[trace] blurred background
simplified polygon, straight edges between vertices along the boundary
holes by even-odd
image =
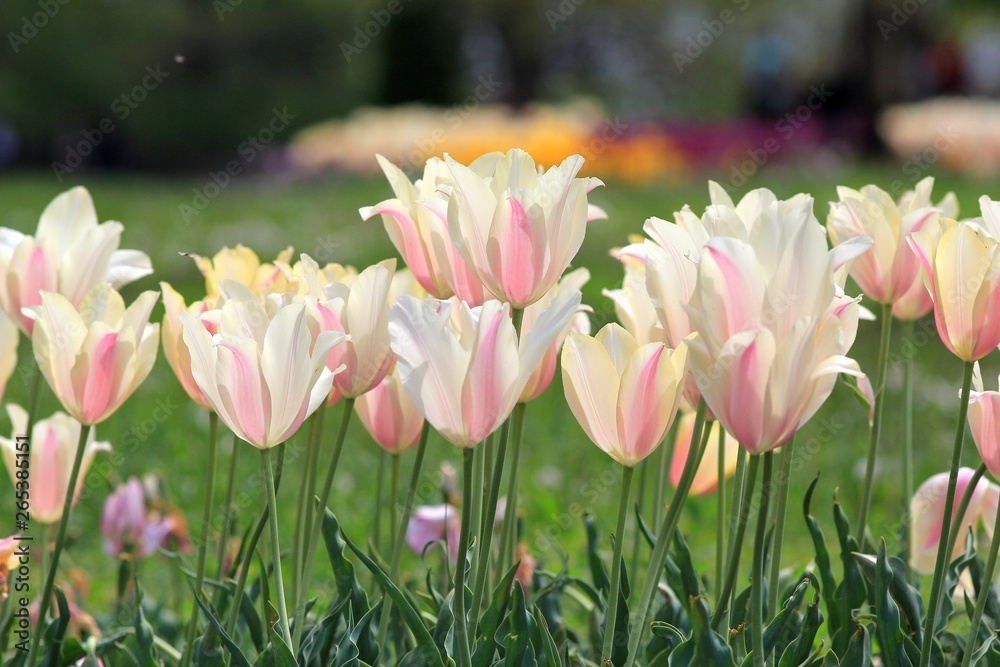
[[[100,219],[124,222],[123,246],[149,253],[157,273],[127,288],[127,299],[165,279],[191,301],[204,294],[204,283],[185,251],[211,256],[223,245],[247,244],[267,262],[289,244],[321,261],[366,265],[396,254],[379,222],[361,223],[357,210],[393,196],[373,157],[381,152],[415,177],[428,157],[448,152],[461,161],[518,145],[546,166],[578,152],[588,160],[584,171],[607,182],[591,196],[610,216],[591,225],[576,264],[591,269],[584,300],[594,307],[594,330],[616,316],[602,290],[622,285],[622,267],[608,254],[653,215],[668,219],[686,203],[699,214],[708,203],[707,179],[716,179],[736,197],[755,187],[770,187],[783,199],[803,190],[816,196],[816,215],[824,221],[837,185],[877,184],[897,197],[928,174],[937,177],[934,200],[955,190],[965,217],[978,215],[978,196],[1000,197],[1000,5],[993,0],[714,0],[708,1],[592,0],[3,0],[0,5],[0,225],[30,233],[47,201],[78,183],[92,192]],[[74,555],[101,584],[93,595],[106,600],[113,596],[115,564],[100,554],[99,511],[108,488],[132,475],[159,474],[166,493],[195,521],[202,494],[207,418],[187,400],[162,358],[144,386],[99,432],[118,453],[90,471],[96,498],[83,497],[73,523]],[[584,512],[592,512],[605,527],[613,520],[610,461],[589,443],[566,409],[559,379],[527,413],[522,501],[527,542],[537,558],[556,570],[565,553],[581,568]],[[962,368],[937,340],[932,317],[917,324],[918,341],[904,350],[896,329],[872,530],[900,549],[902,427],[898,420],[903,358],[916,355],[917,481],[946,468]],[[794,508],[817,472],[824,472],[814,510],[831,532],[829,502],[836,488],[853,516],[861,484],[868,432],[866,413],[843,386],[802,432],[790,505]],[[355,422],[332,502],[351,536],[370,530],[377,448]],[[693,498],[681,522],[697,558],[712,558],[715,499]],[[802,564],[813,554],[798,512],[789,510],[788,563]],[[867,372],[875,369],[878,323],[863,322],[853,353]],[[457,459],[454,449],[435,439],[427,470]],[[24,403],[27,375],[12,378],[5,399]],[[40,415],[57,409],[54,397],[43,394]],[[254,497],[239,521],[244,527],[257,507]],[[241,471],[253,475],[254,457],[243,456]],[[27,369],[30,350],[23,342],[20,368]],[[995,378],[996,363],[988,361],[983,377]],[[977,454],[968,446],[966,462],[975,465]]]

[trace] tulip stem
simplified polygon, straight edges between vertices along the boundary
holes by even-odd
[[[274,571],[277,608],[279,616],[279,631],[289,648],[291,647],[291,637],[285,597],[281,564],[281,554],[278,528],[277,507],[273,472],[271,463],[270,448],[265,448],[261,450],[262,456],[262,466],[265,477],[270,530],[272,559]],[[302,619],[297,618],[296,626],[301,623]]]
[[[940,534],[950,537],[958,473],[961,461],[974,365],[970,360],[964,363],[964,374],[954,446]],[[950,552],[947,540],[939,540],[938,550],[931,588],[930,600],[925,619],[919,667],[928,667],[932,651],[934,630],[944,579],[944,572]]]
[[[971,477],[956,511],[951,516],[956,517],[964,518],[967,510],[979,481],[983,476],[987,470],[985,463],[981,463]],[[948,542],[946,546],[946,554],[952,554],[958,536],[962,528],[963,524],[960,520],[953,523],[947,536]]]
[[[909,504],[913,494],[913,389],[912,385],[913,357],[911,350],[914,328],[914,323],[911,319],[903,322],[903,365],[902,372],[903,394],[903,486],[904,494],[902,506],[902,515],[906,516],[909,510]],[[907,524],[904,528],[905,533],[904,540],[906,553],[910,553],[910,533],[909,528]],[[913,583],[913,574],[907,558],[905,565],[908,579]]]
[[[416,453],[410,480],[409,486],[402,510],[398,515],[398,526],[395,533],[390,568],[390,580],[397,585],[403,546],[410,516],[413,508],[422,470],[430,429],[430,422],[424,421]],[[391,600],[386,596],[378,627],[378,636],[379,656],[385,656],[385,646],[391,614],[392,605]]]
[[[385,479],[386,459],[387,453],[383,448],[379,447],[377,468],[376,473],[376,479],[375,498],[376,504],[374,520],[373,534],[371,539],[376,551],[380,551],[382,514],[384,510],[383,506]]]
[[[974,612],[971,621],[971,625],[961,667],[970,667],[971,662],[984,611],[992,589],[993,577],[1000,548],[1000,511],[997,511],[988,558],[985,570],[982,575],[979,594]]]
[[[205,482],[205,495],[203,511],[203,519],[200,534],[196,565],[196,585],[195,589],[199,595],[204,595],[204,583],[206,564],[207,544],[209,540],[210,528],[214,506],[214,493],[216,470],[217,454],[218,417],[215,412],[209,412],[209,423],[208,458]],[[195,639],[197,635],[198,622],[200,614],[199,606],[195,600],[193,604],[191,617],[188,624],[183,662],[184,666],[190,663]]]
[[[726,515],[725,511],[726,503],[726,431],[719,423],[717,470],[717,518],[715,554],[716,558],[715,581],[717,586],[722,581],[724,569]]]
[[[881,330],[877,372],[874,389],[875,401],[870,434],[870,438],[862,496],[862,501],[856,526],[862,551],[866,548],[869,514],[872,497],[874,477],[880,440],[882,416],[884,401],[884,387],[889,355],[889,349],[892,321],[892,304],[883,304],[881,318]]]
[[[760,456],[754,456],[751,462],[751,467],[755,463],[754,459],[763,458],[763,468],[761,492],[754,545],[751,580],[751,637],[754,667],[764,667],[765,663],[763,640],[763,622],[762,589],[764,584],[763,573],[763,565],[766,536],[768,529],[768,514],[771,489],[773,462],[773,451],[769,451]],[[776,585],[771,581],[772,588]]]
[[[301,590],[296,591],[296,602],[294,610],[295,626],[294,641],[289,645],[293,652],[297,650],[305,624],[304,614],[315,560],[315,554],[326,508],[328,503],[337,467],[342,451],[354,403],[354,398],[344,398],[342,416],[330,463],[315,511],[315,518],[310,532],[302,538],[307,545],[303,558],[303,568],[299,583]]]
[[[66,534],[83,459],[92,425],[81,425],[79,438],[65,497],[62,514],[59,523],[51,561],[46,577],[39,603],[38,624],[30,647],[25,665],[35,665],[34,658],[44,631],[47,615],[51,602],[55,579],[61,554],[64,547]]]
[[[495,517],[499,491],[503,472],[512,419],[507,419],[501,427],[487,500],[483,510],[483,527],[476,546],[475,579],[470,617],[478,624],[479,614],[485,589],[485,583],[488,576],[492,544],[493,531],[486,528],[491,516]]]
[[[224,507],[222,531],[218,547],[217,580],[222,582],[228,573],[225,569],[225,560],[231,530],[236,511],[233,502],[238,467],[239,453],[241,449],[238,437],[234,433],[230,465],[227,480],[227,486]],[[222,589],[216,589],[216,604]]]
[[[518,485],[519,481],[519,463],[524,420],[527,403],[517,403],[512,413],[511,438],[511,458],[507,499],[502,526],[497,577],[501,577],[512,564],[516,556],[517,528]],[[494,517],[484,516],[484,521],[487,528]]]
[[[254,530],[249,539],[243,546],[243,558],[238,577],[237,584],[232,600],[226,625],[226,633],[232,637],[236,627],[240,606],[248,577],[250,566],[260,538],[267,524],[270,513],[266,506],[258,518]],[[275,494],[279,488],[284,468],[285,445],[281,443],[278,447],[278,458],[274,475],[274,482]]]
[[[634,471],[633,467],[623,466],[621,493],[619,503],[619,510],[614,540],[611,568],[611,586],[606,605],[604,640],[602,654],[602,664],[610,664],[615,642],[615,637],[622,568],[622,555],[627,516],[629,507],[631,486]]]
[[[711,621],[712,629],[718,631],[724,617],[727,613],[731,595],[733,591],[738,573],[746,527],[748,522],[753,491],[761,456],[752,455],[749,459],[743,483],[738,518],[736,525],[735,532],[730,541],[730,548],[726,576],[719,598],[718,605],[712,617]]]
[[[308,450],[307,450],[305,482],[302,487],[300,497],[301,504],[298,509],[297,528],[300,532],[295,542],[295,560],[296,578],[294,590],[295,602],[299,602],[303,573],[306,563],[306,556],[309,536],[308,529],[313,524],[314,512],[314,503],[320,444],[322,440],[322,434],[327,406],[321,405],[310,419]]]
[[[657,535],[655,545],[646,572],[640,597],[639,605],[636,609],[630,632],[628,656],[625,667],[632,667],[636,662],[644,633],[648,626],[650,609],[667,557],[669,545],[679,520],[680,513],[694,479],[703,450],[702,433],[704,429],[707,406],[703,398],[699,403],[687,457],[683,471]]]
[[[786,519],[786,513],[791,472],[794,454],[795,435],[780,450],[781,465],[776,480],[776,500],[773,535],[770,562],[770,570],[768,594],[768,607],[769,615],[773,615],[777,610],[777,604],[780,592],[779,587],[781,557]]]
[[[398,502],[400,469],[400,454],[391,454],[391,477],[389,503],[390,524],[389,528],[390,532],[390,553],[395,551],[396,536],[392,531],[393,523]]]
[[[471,667],[471,654],[467,630],[468,622],[465,605],[465,579],[467,555],[470,538],[470,528],[472,520],[471,511],[462,512],[460,537],[455,570],[453,599],[454,603],[456,641],[458,645],[459,655],[458,667]],[[474,474],[474,448],[463,448],[463,499],[471,498],[473,493],[472,482]]]
[[[650,456],[637,464],[639,474],[638,485],[636,500],[634,505],[639,515],[642,515],[644,509],[643,504],[646,494],[647,481],[649,474]],[[640,543],[642,539],[641,531],[635,530],[633,537],[633,544],[631,561],[633,570],[637,571],[640,561]],[[664,449],[662,446],[657,449]]]
[[[28,407],[28,415],[25,435],[31,436],[37,415],[37,407],[40,390],[42,374],[38,365],[37,358],[32,354],[32,358],[31,378],[28,393],[29,398]]]

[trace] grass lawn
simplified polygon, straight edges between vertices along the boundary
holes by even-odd
[[[166,280],[190,300],[205,293],[200,274],[182,251],[210,255],[222,246],[243,243],[268,260],[289,244],[319,260],[354,264],[358,268],[396,254],[379,222],[362,223],[356,210],[392,195],[386,182],[332,179],[304,182],[246,180],[234,182],[186,222],[182,206],[192,206],[195,188],[204,187],[207,176],[171,177],[84,174],[60,185],[49,173],[7,173],[0,177],[0,225],[33,232],[42,208],[55,194],[77,182],[89,187],[101,219],[118,219],[126,225],[121,247],[141,249],[151,255],[156,273],[125,290],[127,301]],[[130,476],[156,472],[162,477],[169,499],[184,510],[196,534],[201,521],[208,419],[188,400],[162,357],[148,380],[116,415],[98,427],[98,438],[112,442],[117,455],[95,462],[89,484],[97,492],[82,497],[70,526],[74,544],[63,561],[81,566],[94,584],[84,608],[98,612],[111,609],[117,565],[101,551],[100,512],[107,489]],[[529,406],[524,436],[521,496],[528,542],[537,559],[558,570],[561,544],[578,575],[585,577],[582,512],[593,513],[607,535],[614,520],[619,478],[616,465],[589,442],[566,407],[558,378],[545,395]],[[805,488],[819,472],[822,476],[813,510],[833,539],[829,500],[836,489],[851,519],[856,515],[868,435],[865,414],[847,389],[839,386],[825,407],[800,433],[791,494],[784,563],[798,567],[811,559],[811,546],[799,511]],[[607,209],[611,220],[592,223],[577,263],[593,273],[584,298],[594,309],[594,331],[614,316],[600,289],[621,285],[621,271],[607,250],[625,242],[626,234],[640,233],[643,220],[652,215],[668,218],[686,202],[699,214],[709,200],[702,176],[685,183],[641,187],[612,184],[595,192],[591,200]],[[915,412],[916,481],[948,467],[962,366],[938,342],[931,318],[917,324],[921,344],[916,361]],[[377,448],[356,420],[352,423],[330,506],[355,541],[364,541],[373,524]],[[899,548],[893,532],[901,514],[901,425],[899,417],[901,366],[896,362],[890,367],[882,452],[871,526]],[[905,176],[895,164],[874,164],[816,175],[807,170],[773,167],[758,175],[751,185],[771,187],[782,198],[803,190],[815,195],[821,221],[838,183],[857,187],[869,182],[885,185]],[[680,522],[702,572],[711,573],[715,541],[715,497],[692,499]],[[245,508],[238,518],[241,531],[258,512],[260,501],[246,483],[258,470],[257,452],[242,442],[237,492],[244,494]],[[301,460],[287,467],[279,498],[284,545],[291,545],[296,493],[303,473]],[[939,197],[949,188],[957,193],[965,216],[977,215],[979,194],[1000,195],[986,184],[941,177],[936,188]],[[177,585],[171,564],[157,555],[143,564],[140,576],[145,589],[158,598]],[[862,322],[854,352],[865,371],[874,374],[879,324]],[[440,462],[459,463],[458,451],[434,435],[424,471],[432,483]],[[23,404],[26,386],[23,374],[14,373],[5,399]],[[231,453],[231,436],[222,438],[219,483],[221,489]],[[58,407],[54,396],[44,387],[38,415],[45,417]],[[327,418],[326,441],[331,442],[340,412],[336,407]],[[0,482],[0,503],[14,503],[7,475]],[[19,369],[28,369],[29,346],[22,343]],[[989,387],[997,364],[994,358],[983,371]],[[970,441],[965,462],[974,466],[979,459]],[[317,578],[328,581],[325,559],[321,553]],[[440,502],[431,483],[424,502]],[[409,474],[410,457],[403,457],[404,477]],[[162,306],[156,307],[154,321],[162,318]],[[898,325],[893,347],[899,351]],[[13,531],[0,526],[0,536]],[[299,448],[292,442],[289,457]]]

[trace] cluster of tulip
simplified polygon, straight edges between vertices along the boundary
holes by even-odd
[[[544,172],[524,151],[512,150],[463,165],[449,158],[427,160],[422,179],[412,184],[399,168],[378,157],[396,197],[359,211],[364,220],[378,216],[409,269],[387,260],[358,271],[286,252],[264,264],[247,248],[223,249],[213,258],[193,257],[205,280],[205,297],[191,304],[164,282],[163,352],[190,399],[209,412],[205,514],[193,580],[197,601],[178,663],[191,662],[206,598],[207,547],[214,538],[219,546],[217,582],[235,583],[231,600],[241,601],[257,541],[267,525],[273,562],[274,651],[302,652],[315,550],[332,515],[326,510],[352,412],[392,458],[394,500],[401,454],[415,448],[411,482],[393,528],[383,588],[395,591],[405,542],[418,551],[439,536],[447,541],[455,564],[453,596],[453,657],[463,667],[494,644],[477,647],[474,630],[491,603],[486,579],[530,558],[518,545],[517,514],[521,438],[526,406],[550,385],[560,361],[567,405],[590,439],[622,467],[622,486],[603,622],[602,664],[636,664],[685,499],[737,476],[728,535],[717,545],[717,605],[710,624],[717,629],[729,617],[751,505],[758,506],[747,623],[753,665],[763,666],[771,647],[764,624],[777,615],[782,541],[794,434],[817,412],[843,375],[870,404],[871,438],[859,514],[860,550],[872,553],[867,527],[880,434],[891,321],[911,322],[933,310],[942,342],[966,364],[952,467],[914,492],[909,471],[904,484],[913,505],[912,567],[934,575],[920,653],[922,667],[928,666],[946,570],[961,525],[996,522],[1000,488],[982,479],[986,470],[1000,478],[1000,392],[984,390],[974,363],[1000,345],[1000,204],[983,197],[981,218],[959,222],[953,195],[932,204],[930,178],[896,201],[876,187],[840,188],[824,231],[806,194],[779,201],[769,190],[754,190],[736,204],[720,186],[710,183],[711,203],[700,217],[685,206],[672,222],[650,217],[643,238],[613,252],[625,269],[623,288],[607,292],[622,324],[609,324],[592,336],[580,288],[590,277],[584,268],[567,272],[583,241],[588,221],[606,216],[587,199],[600,180],[577,177],[584,161],[577,155]],[[46,207],[34,237],[6,230],[0,236],[0,374],[5,382],[14,368],[18,331],[30,336],[38,368],[67,412],[35,422],[34,407],[8,406],[15,434],[33,434],[29,485],[18,476],[12,439],[1,442],[16,489],[29,489],[33,520],[58,525],[39,603],[38,623],[46,620],[71,508],[93,456],[111,445],[95,441],[94,427],[115,412],[152,370],[162,326],[148,322],[157,294],[145,291],[128,307],[115,288],[153,272],[144,253],[118,250],[120,223],[99,224],[88,192],[77,187]],[[625,532],[634,471],[670,433],[677,420],[677,440],[670,475],[676,489],[660,525],[632,621],[619,618]],[[231,522],[211,536],[219,419],[234,435],[260,451],[265,509],[238,556],[227,555]],[[109,498],[101,521],[109,553],[147,557],[178,527],[169,515],[148,512],[142,484],[132,479]],[[462,512],[448,505],[414,511],[415,493],[431,428],[462,452]],[[290,566],[282,567],[276,499],[286,442],[307,423],[306,464],[300,486]],[[873,384],[849,355],[860,319],[875,317],[844,291],[848,274],[881,309],[881,349]],[[959,469],[967,416],[984,461],[978,471]],[[339,402],[344,409],[332,448],[321,447],[325,408]],[[989,597],[989,586],[980,586],[966,657],[970,656]],[[387,600],[377,624],[379,655],[384,655],[392,608]],[[232,602],[229,618],[209,627],[229,640],[241,603]],[[998,526],[981,580],[992,581],[1000,535]],[[325,451],[330,460],[321,484],[317,474]],[[291,595],[286,596],[283,569],[292,570]],[[31,664],[43,633],[38,631],[27,660]],[[912,445],[907,441],[905,470],[911,470]],[[775,476],[775,452],[785,472]],[[499,496],[506,471],[507,499]],[[522,566],[517,580],[531,581]]]

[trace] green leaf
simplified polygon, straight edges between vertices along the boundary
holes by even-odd
[[[598,534],[598,530],[595,522],[592,516],[588,514],[584,518],[586,531],[587,543],[587,554],[591,572],[592,580],[595,587],[606,599],[610,586],[610,581],[599,554],[599,545],[601,541]]]
[[[833,572],[831,559],[826,544],[824,535],[817,520],[810,513],[811,500],[819,479],[818,474],[807,490],[803,504],[803,512],[806,524],[813,542],[815,554],[815,564],[820,578],[822,595],[827,611],[828,617],[829,634],[831,638],[836,636],[843,620],[840,602],[836,596],[837,582]]]
[[[216,615],[207,602],[203,601],[201,595],[192,588],[197,603],[215,630],[220,640],[227,650],[233,662],[236,667],[250,667],[250,663],[242,652],[240,648],[226,632]]]
[[[220,639],[212,624],[209,623],[203,635],[197,640],[194,651],[195,664],[199,667],[219,667],[225,665],[224,654],[220,646]]]
[[[810,580],[805,578],[794,590],[792,595],[786,600],[782,608],[765,628],[763,634],[763,643],[766,659],[773,649],[778,640],[788,636],[793,625],[792,621],[809,588]],[[796,633],[799,628],[795,627]]]
[[[339,523],[333,513],[325,509],[322,525],[322,534],[333,570],[336,586],[339,594],[350,598],[352,610],[356,618],[362,618],[370,609],[367,595],[357,580],[353,564],[344,555],[346,545],[341,538],[341,531]]]
[[[135,634],[138,645],[139,651],[138,659],[141,667],[157,667],[160,663],[155,659],[154,640],[154,632],[152,627],[147,621],[144,616],[142,608],[142,595],[137,585],[136,590],[136,597]]]
[[[523,589],[519,586],[514,586],[510,612],[502,624],[499,631],[503,636],[500,642],[505,650],[504,658],[498,664],[503,667],[525,667],[534,663],[534,654],[531,646],[530,639],[533,631],[534,621],[527,612]]]
[[[870,634],[865,626],[859,624],[856,631],[850,640],[847,650],[840,663],[840,667],[871,667],[873,654],[872,651],[872,639]]]
[[[56,586],[54,592],[57,603],[58,616],[49,624],[45,632],[44,642],[46,649],[42,665],[49,667],[56,667],[61,665],[62,642],[70,622],[71,614],[65,595],[60,587]]]
[[[473,667],[487,667],[492,664],[494,655],[497,647],[495,635],[504,618],[513,593],[513,583],[519,564],[515,563],[501,579],[494,590],[491,601],[478,625],[477,643],[473,657]]]
[[[711,628],[711,615],[708,601],[700,595],[691,602],[692,614],[691,619],[693,630],[693,637],[696,641],[695,652],[700,664],[722,667],[734,665],[735,663],[731,649],[725,639]]]
[[[910,663],[904,648],[899,609],[889,593],[894,574],[888,563],[885,540],[882,538],[876,563],[876,571],[874,581],[874,601],[878,620],[876,626],[883,663],[886,667],[908,667]]]
[[[840,548],[840,555],[844,576],[835,593],[838,600],[838,610],[837,633],[833,638],[835,651],[841,655],[846,649],[846,645],[858,626],[854,611],[864,606],[867,598],[867,590],[864,577],[853,554],[860,551],[857,541],[850,533],[850,524],[835,495],[833,510]]]
[[[779,662],[779,667],[797,667],[808,664],[819,654],[813,648],[816,636],[823,621],[823,617],[820,608],[821,597],[818,583],[813,575],[809,576],[815,592],[813,599],[807,607],[804,620],[794,640],[790,642],[781,655]]]
[[[549,629],[543,614],[539,607],[535,604],[533,613],[534,619],[534,631],[532,639],[532,643],[535,649],[535,653],[541,658],[542,664],[546,667],[563,667],[565,663],[557,645]]]

